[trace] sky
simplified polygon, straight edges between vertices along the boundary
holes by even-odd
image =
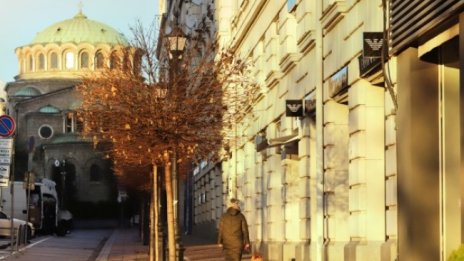
[[[44,0],[0,0],[0,88],[3,83],[14,81],[14,76],[18,75],[18,62],[15,53],[15,48],[29,44],[33,39],[37,33],[56,23],[74,17],[78,12],[81,5],[83,12],[89,19],[104,23],[121,32],[130,40],[132,35],[129,28],[139,21],[144,25],[149,26],[158,13],[158,0]]]

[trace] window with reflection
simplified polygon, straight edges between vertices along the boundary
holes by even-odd
[[[86,52],[82,52],[80,56],[80,68],[89,68],[89,54]]]
[[[65,68],[68,69],[73,69],[74,67],[74,56],[73,52],[69,51],[68,50],[65,54]]]
[[[296,5],[296,0],[287,0],[287,7],[289,12],[293,11]]]

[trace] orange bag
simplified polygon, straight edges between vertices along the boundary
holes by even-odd
[[[251,259],[251,261],[264,261],[263,256],[258,253],[253,253]]]

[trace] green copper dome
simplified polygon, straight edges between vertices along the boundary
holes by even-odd
[[[114,44],[127,44],[127,41],[124,35],[107,25],[87,18],[81,11],[71,19],[56,23],[42,31],[38,33],[31,44],[50,43],[86,43],[95,44],[99,43]]]

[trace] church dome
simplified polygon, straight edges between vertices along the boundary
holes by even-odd
[[[127,50],[135,51],[135,48],[131,47],[124,35],[113,28],[103,23],[89,19],[80,10],[73,18],[55,23],[41,31],[37,34],[30,44],[20,47],[15,50],[19,63],[19,73],[15,78],[19,80],[30,79],[49,79],[54,78],[79,79],[88,72],[97,71],[107,68],[115,68],[119,64],[123,64],[125,58],[128,62],[134,62],[130,57],[124,58],[124,52]]]
[[[127,44],[127,41],[123,34],[120,33],[108,25],[89,19],[81,12],[80,12],[72,18],[53,24],[37,34],[35,38],[33,39],[32,44],[54,43],[86,43],[95,44],[99,43],[112,44]]]

